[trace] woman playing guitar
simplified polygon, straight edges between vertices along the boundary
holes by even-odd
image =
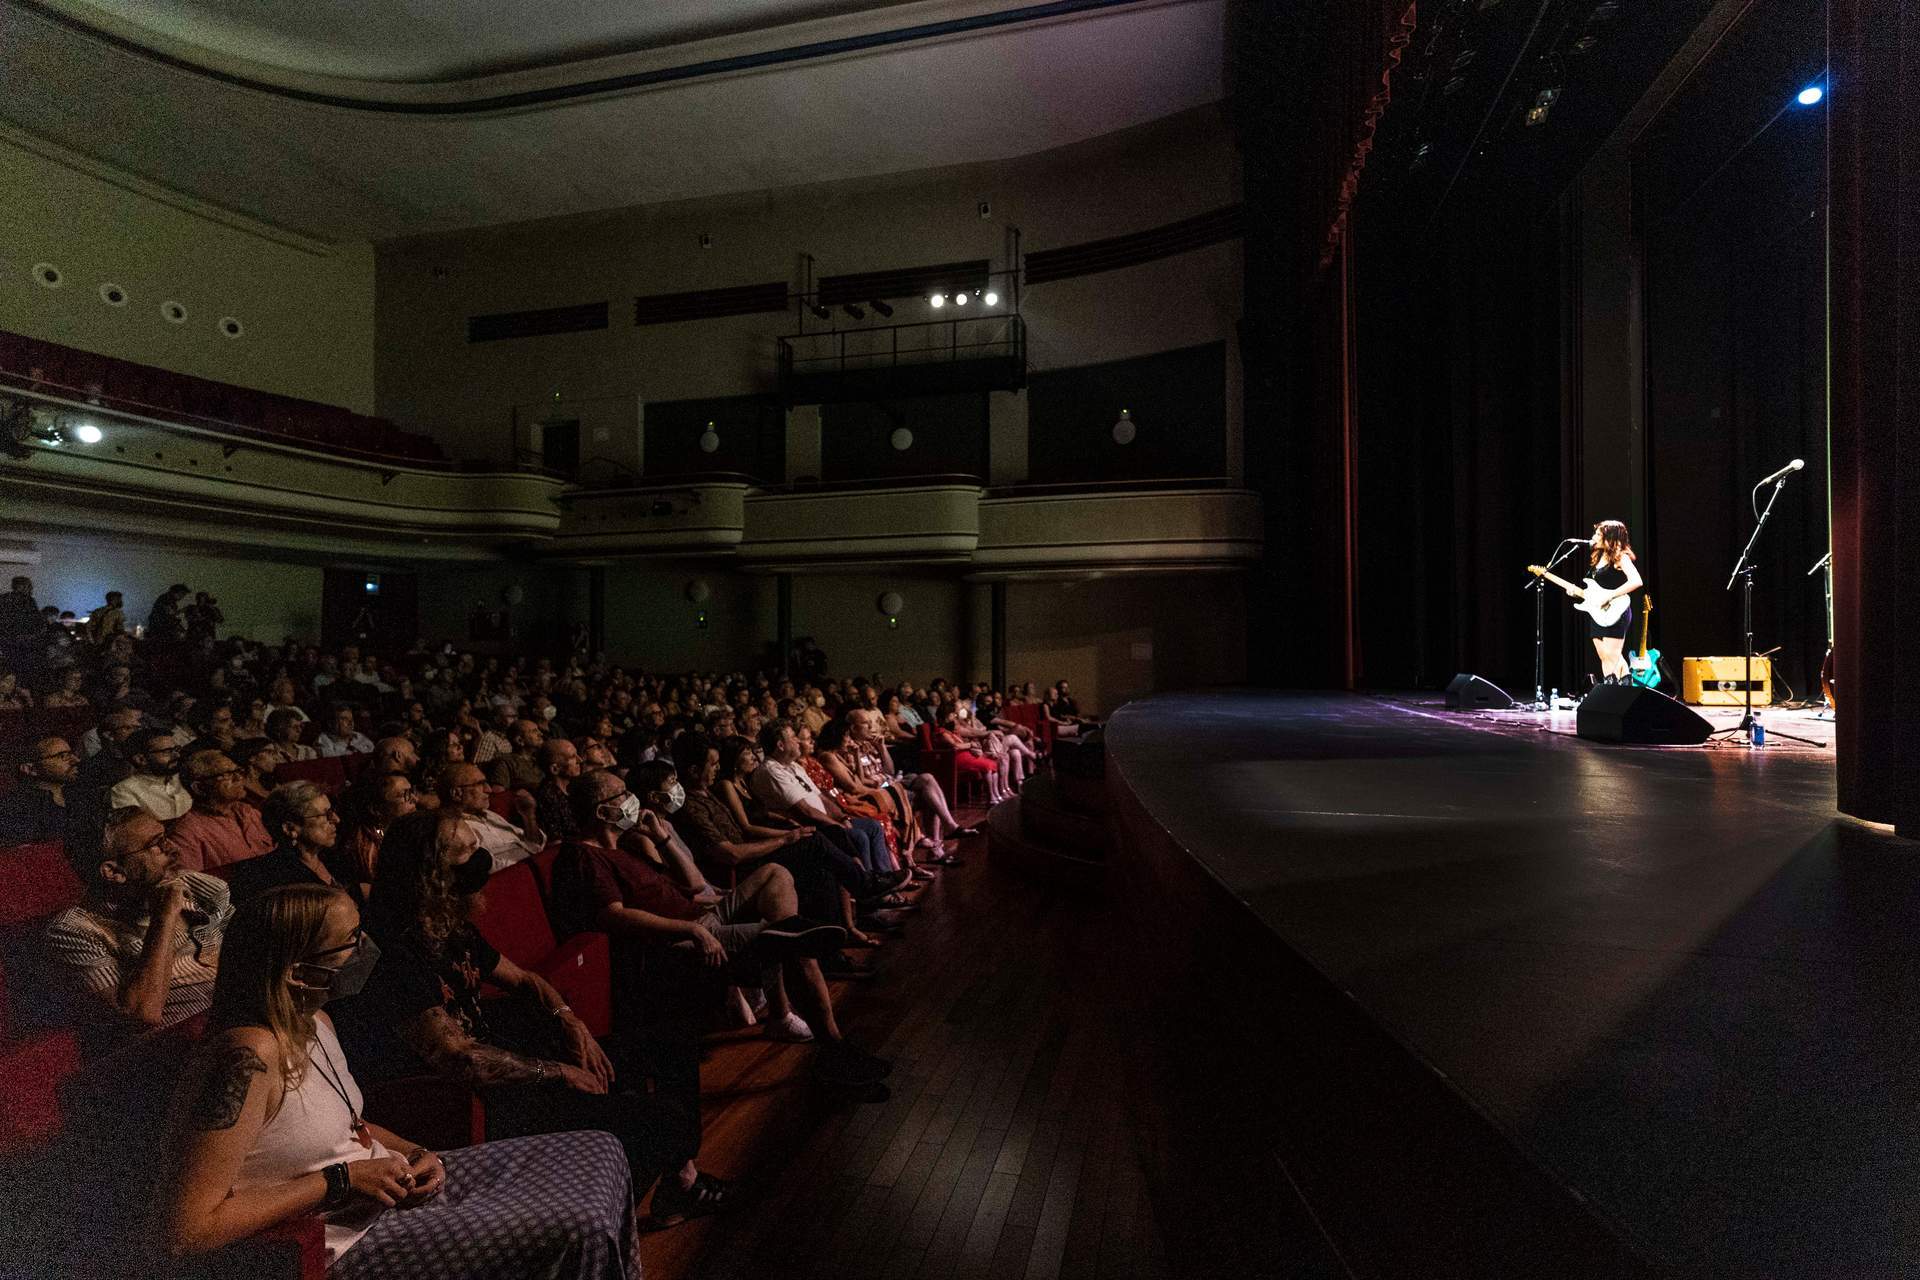
[[[1605,520],[1595,524],[1589,561],[1589,575],[1605,592],[1598,600],[1588,593],[1587,602],[1598,605],[1617,597],[1629,596],[1641,587],[1642,582],[1625,524],[1616,520]],[[1630,604],[1620,618],[1610,625],[1602,625],[1589,617],[1589,633],[1601,663],[1604,678],[1623,681],[1629,677],[1630,665],[1623,655],[1624,642],[1633,622],[1633,611]]]

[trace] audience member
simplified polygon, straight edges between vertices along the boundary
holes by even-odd
[[[111,1010],[116,1029],[164,1027],[205,1011],[210,1000],[225,927],[231,913],[228,886],[213,876],[182,870],[167,847],[165,826],[151,814],[133,806],[109,814],[86,901],[55,916],[45,928],[45,945],[55,968],[82,998],[81,1007]]]
[[[247,800],[256,806],[262,805],[274,786],[272,778],[274,772],[287,758],[282,747],[267,737],[241,739],[230,754],[235,763],[240,766]]]
[[[35,740],[16,763],[16,785],[0,795],[0,845],[64,840],[75,818],[80,760],[65,738],[50,736]]]
[[[531,793],[523,790],[514,793],[513,806],[520,821],[517,826],[496,813],[490,808],[491,790],[477,764],[449,765],[442,775],[439,786],[441,804],[462,816],[471,829],[480,847],[491,855],[496,871],[532,856],[545,847],[546,837],[538,821],[537,802]]]
[[[198,749],[186,758],[183,769],[193,806],[169,826],[168,847],[181,866],[190,871],[207,870],[256,857],[272,849],[275,843],[264,825],[258,809],[248,801],[245,773],[226,755],[217,749]]]
[[[521,719],[513,722],[511,733],[512,752],[493,757],[489,776],[493,786],[505,790],[536,790],[546,775],[537,754],[546,740],[542,727],[531,720]]]
[[[133,772],[110,787],[107,794],[110,810],[133,806],[144,809],[162,821],[170,823],[191,808],[192,798],[176,774],[180,753],[173,733],[165,729],[142,729],[128,739],[128,758]]]
[[[110,708],[95,727],[83,735],[81,750],[84,758],[79,781],[84,786],[105,790],[131,773],[132,766],[127,754],[127,743],[143,724],[143,716],[138,708],[123,703]]]
[[[387,830],[400,819],[417,811],[417,793],[413,783],[404,773],[379,773],[370,768],[341,796],[338,837],[329,863],[358,885],[363,897],[373,883]]]
[[[379,954],[359,928],[358,912],[346,895],[313,886],[289,886],[245,904],[234,921],[207,1034],[180,1086],[174,1161],[161,1197],[161,1228],[169,1254],[194,1255],[231,1243],[300,1213],[323,1215],[329,1280],[480,1280],[537,1275],[554,1280],[626,1280],[637,1273],[631,1182],[622,1150],[609,1134],[582,1132],[515,1139],[462,1149],[451,1162],[363,1118],[364,1099],[324,1005],[358,992]]]
[[[338,841],[338,818],[326,793],[311,781],[293,781],[280,785],[270,794],[261,814],[266,831],[275,840],[275,847],[266,854],[235,864],[227,876],[235,904],[243,904],[274,887],[292,884],[316,884],[341,888],[358,902],[359,884],[337,861],[335,851]]]
[[[268,740],[279,748],[284,762],[293,763],[309,761],[320,757],[316,748],[300,741],[306,718],[299,714],[297,708],[279,706],[268,713],[266,723]]]
[[[374,749],[373,741],[357,729],[356,722],[356,709],[348,705],[339,705],[334,710],[331,728],[317,736],[315,744],[321,757],[337,757],[346,755],[371,753]]]
[[[124,598],[120,591],[107,591],[103,603],[92,611],[84,625],[84,634],[89,644],[97,648],[103,646],[115,636],[125,632]]]
[[[543,776],[535,793],[538,822],[548,843],[574,839],[575,832],[567,798],[568,785],[587,768],[579,746],[566,739],[553,738],[546,741],[540,749],[539,758]],[[609,761],[594,767],[606,768]]]
[[[485,1100],[489,1134],[505,1137],[586,1129],[610,1131],[621,1141],[641,1197],[659,1179],[652,1210],[656,1221],[674,1220],[724,1207],[728,1187],[696,1169],[699,1142],[698,1059],[688,1051],[650,1094],[638,1055],[604,1049],[550,983],[501,956],[469,922],[469,905],[486,886],[493,866],[465,825],[452,815],[419,814],[398,821],[390,831],[368,906],[367,926],[381,947],[381,959],[365,991],[335,1010],[343,1042],[368,1079],[378,1082],[432,1071],[477,1089]],[[507,999],[480,999],[483,982],[506,994]]]
[[[41,706],[47,709],[85,709],[93,704],[83,691],[86,681],[86,674],[79,666],[69,666],[58,672],[55,688],[42,699]]]

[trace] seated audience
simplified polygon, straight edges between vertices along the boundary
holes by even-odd
[[[437,729],[426,735],[420,747],[422,761],[415,781],[422,798],[438,804],[439,782],[449,765],[465,763],[465,744],[458,731]]]
[[[957,727],[958,723],[955,708],[943,708],[934,736],[937,744],[954,752],[956,767],[964,772],[977,775],[987,782],[990,803],[999,804],[1011,798],[1013,794],[1007,783],[1003,772],[1005,760],[974,750],[974,740],[961,735]]]
[[[86,641],[91,647],[100,648],[125,630],[124,597],[120,591],[110,591],[105,594],[104,602],[90,613],[83,629]]]
[[[318,758],[320,754],[316,748],[300,741],[306,719],[297,713],[297,708],[279,707],[269,712],[266,719],[267,738],[279,751],[285,763],[305,762]]]
[[[177,775],[180,754],[173,732],[163,729],[142,729],[128,739],[128,758],[133,772],[108,788],[107,799],[109,809],[139,806],[168,824],[191,808],[192,798]]]
[[[316,884],[341,888],[358,902],[359,884],[337,858],[338,818],[326,793],[311,781],[293,781],[275,787],[262,810],[263,825],[277,844],[269,853],[236,864],[226,873],[235,904],[244,904],[269,889],[288,884]]]
[[[35,704],[31,692],[22,685],[16,672],[0,669],[0,712],[11,711],[30,711]]]
[[[191,808],[169,826],[168,847],[183,868],[190,871],[203,871],[252,858],[271,850],[275,843],[263,823],[258,809],[248,801],[245,774],[228,756],[216,749],[199,749],[188,757],[182,769],[193,801]]]
[[[525,790],[514,792],[513,806],[520,821],[517,826],[491,810],[490,804],[491,790],[480,768],[471,764],[449,765],[442,775],[439,786],[441,804],[462,817],[471,829],[480,847],[491,855],[496,872],[540,852],[547,842],[537,817],[537,800]]]
[[[567,798],[568,787],[587,767],[580,746],[566,739],[554,738],[546,741],[540,749],[539,758],[543,776],[536,791],[537,818],[546,840],[551,843],[572,839],[575,834]],[[604,768],[611,763],[610,759],[591,767]]]
[[[86,681],[86,673],[78,666],[70,666],[63,669],[56,678],[56,687],[42,699],[41,704],[44,709],[83,709],[93,704],[83,691]]]
[[[241,740],[229,755],[240,767],[248,801],[257,807],[263,803],[275,784],[272,780],[273,771],[286,759],[282,746],[262,737]]]
[[[55,916],[45,928],[45,945],[55,968],[82,998],[80,1007],[112,1011],[110,1030],[169,1026],[208,1008],[230,908],[228,887],[215,877],[182,870],[167,847],[165,827],[156,817],[134,806],[110,813],[100,847],[100,857],[84,902]]]
[[[510,737],[516,717],[511,703],[502,703],[492,711],[492,724],[481,724],[476,721],[477,735],[469,755],[470,761],[477,765],[490,765],[496,758],[512,754],[513,747]],[[485,708],[475,708],[484,713]]]
[[[619,1143],[604,1133],[582,1132],[489,1142],[443,1158],[363,1118],[364,1099],[324,1006],[360,990],[378,953],[360,930],[358,912],[346,895],[304,884],[276,889],[241,908],[232,928],[209,1027],[181,1084],[173,1142],[177,1155],[162,1191],[160,1225],[168,1252],[178,1258],[207,1252],[305,1212],[323,1215],[329,1280],[477,1280],[538,1275],[555,1280],[624,1280],[637,1274],[631,1181]]]
[[[32,743],[16,763],[16,784],[0,796],[0,845],[64,840],[76,812],[80,758],[65,739],[49,735]]]
[[[584,774],[569,790],[579,839],[564,846],[553,873],[553,910],[563,933],[605,930],[616,944],[617,979],[632,985],[650,957],[662,960],[673,968],[646,967],[648,985],[686,998],[685,986],[705,973],[714,979],[766,990],[773,1010],[771,1025],[793,1033],[788,993],[799,1003],[808,1038],[819,1044],[814,1066],[824,1079],[873,1086],[891,1070],[890,1064],[859,1049],[842,1036],[817,956],[835,952],[847,939],[843,929],[799,916],[792,878],[782,867],[768,863],[741,877],[735,887],[710,906],[696,904],[688,892],[647,861],[620,848],[621,837],[640,820],[641,801],[616,774]],[[718,984],[705,993],[707,1003],[718,1006]]]
[[[358,885],[363,899],[374,881],[387,830],[400,819],[417,811],[417,797],[414,785],[404,773],[377,773],[369,769],[339,798],[339,828],[335,848],[327,862]]]
[[[537,755],[546,739],[542,727],[528,718],[514,721],[511,730],[512,752],[492,758],[489,776],[492,785],[504,790],[536,790],[546,775]]]
[[[352,706],[340,705],[334,710],[331,728],[319,735],[314,742],[321,757],[337,757],[346,755],[372,753],[374,746],[372,740],[358,730],[356,723],[356,710]]]
[[[761,745],[766,754],[746,775],[746,783],[756,804],[773,817],[810,826],[832,842],[843,843],[877,880],[891,887],[911,878],[894,874],[899,866],[887,843],[883,824],[870,818],[851,815],[817,787],[802,764],[800,740],[790,721],[776,720],[761,730]],[[735,769],[744,771],[754,755],[737,751]]]
[[[687,1053],[656,1092],[648,1093],[639,1056],[603,1048],[550,984],[499,954],[469,922],[469,904],[485,889],[493,867],[464,824],[451,815],[417,814],[397,822],[389,833],[366,913],[369,930],[381,947],[381,958],[365,991],[334,1010],[343,1042],[366,1078],[375,1082],[432,1072],[460,1081],[484,1098],[489,1134],[505,1137],[583,1129],[609,1131],[621,1140],[639,1197],[659,1179],[652,1214],[661,1223],[723,1208],[728,1188],[693,1163],[700,1143],[697,1059]],[[507,999],[480,999],[483,982],[505,992]]]

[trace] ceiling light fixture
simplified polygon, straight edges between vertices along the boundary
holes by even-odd
[[[929,297],[929,305],[933,308],[937,309],[941,308],[945,305],[946,299],[944,294],[937,293]]]
[[[995,291],[989,288],[982,297],[983,304],[990,307],[998,305],[999,299],[999,294]]]
[[[1130,444],[1136,438],[1137,428],[1131,417],[1129,409],[1123,408],[1112,428],[1111,435],[1116,444],[1125,445]]]
[[[100,427],[89,422],[82,422],[75,429],[74,435],[81,443],[91,445],[100,443],[103,438],[103,433]]]
[[[969,299],[969,294],[964,291],[958,291],[954,296],[953,302],[957,306],[962,306],[966,305]]]
[[[1796,102],[1802,106],[1810,106],[1818,104],[1824,97],[1824,89],[1820,84],[1816,83],[1803,88],[1796,96]]]

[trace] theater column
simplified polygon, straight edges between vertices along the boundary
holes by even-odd
[[[1029,472],[1029,426],[1028,403],[1024,392],[995,392],[989,393],[989,484],[996,486],[1015,484],[1027,480]]]
[[[1897,0],[1830,0],[1828,7],[1830,73],[1829,114],[1831,492],[1835,605],[1838,807],[1847,814],[1893,825],[1904,835],[1920,837],[1920,499],[1920,7]]]
[[[792,667],[793,627],[793,578],[791,573],[780,573],[776,575],[777,595],[776,639],[781,658],[781,673],[783,678],[791,678],[794,674]]]
[[[998,690],[1005,690],[1007,681],[1007,584],[1003,579],[991,582],[991,686]]]
[[[802,478],[820,479],[822,472],[822,432],[821,409],[820,405],[797,405],[788,410],[786,418],[785,449],[786,478],[789,483]]]

